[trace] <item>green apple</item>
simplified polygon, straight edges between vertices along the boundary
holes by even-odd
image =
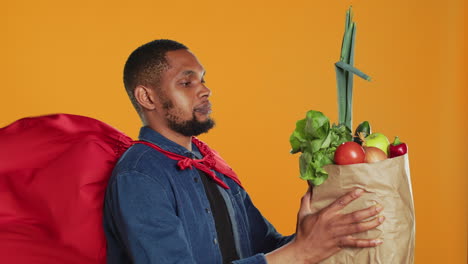
[[[363,144],[364,146],[369,147],[376,147],[384,151],[387,156],[388,156],[388,148],[390,144],[390,143],[387,137],[381,133],[373,133],[371,134],[365,138],[365,142]]]

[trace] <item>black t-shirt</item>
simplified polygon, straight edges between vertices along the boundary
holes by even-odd
[[[232,224],[230,218],[224,199],[221,194],[217,184],[203,172],[199,170],[199,173],[203,183],[205,191],[211,207],[211,212],[213,216],[218,237],[218,242],[221,252],[223,259],[223,263],[226,264],[230,263],[235,260],[239,259],[236,249],[234,239],[232,228]]]

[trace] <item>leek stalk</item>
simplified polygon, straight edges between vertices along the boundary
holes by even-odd
[[[364,79],[369,81],[371,80],[370,76],[357,69],[353,66],[354,62],[354,54],[356,30],[356,23],[352,21],[353,17],[352,6],[347,10],[345,24],[345,31],[343,37],[340,57],[340,61],[335,64],[337,84],[339,124],[344,124],[352,131],[352,113],[353,91],[353,75],[355,74]]]

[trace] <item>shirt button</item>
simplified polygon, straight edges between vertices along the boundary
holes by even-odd
[[[194,180],[197,184],[198,182],[198,177],[194,177]]]
[[[215,245],[219,243],[218,242],[217,238],[214,238],[213,242]]]
[[[206,213],[210,213],[210,209],[209,208],[205,208]]]

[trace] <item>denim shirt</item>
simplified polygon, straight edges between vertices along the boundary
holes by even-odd
[[[106,192],[104,210],[104,229],[107,240],[107,264],[134,263],[141,264],[158,263],[177,263],[222,264],[222,258],[217,239],[215,224],[200,176],[196,169],[179,170],[176,162],[148,146],[141,144],[135,144],[126,151],[115,167]],[[229,189],[219,188],[224,199],[231,219],[236,248],[240,259],[232,263],[239,264],[266,264],[265,254],[291,241],[294,236],[284,237],[265,219],[254,205],[245,190],[230,179],[217,172],[217,176],[228,185]],[[151,142],[168,151],[193,158],[195,154],[164,137],[147,126],[140,130],[140,140]]]

